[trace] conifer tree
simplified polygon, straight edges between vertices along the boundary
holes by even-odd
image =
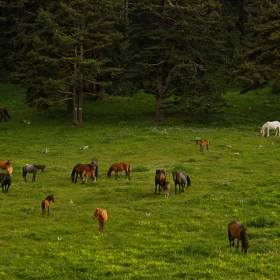
[[[74,0],[72,1],[61,1],[59,2],[51,1],[43,8],[39,9],[34,17],[34,21],[28,27],[26,23],[22,23],[22,29],[29,31],[27,37],[22,38],[24,47],[26,51],[26,59],[24,59],[22,53],[18,54],[20,58],[14,77],[18,80],[24,81],[27,86],[27,101],[31,104],[41,108],[46,108],[54,105],[59,104],[63,101],[70,100],[75,125],[83,123],[82,114],[83,102],[85,94],[94,94],[87,89],[97,85],[106,86],[110,81],[105,80],[103,81],[97,78],[105,73],[107,78],[113,73],[120,70],[112,64],[111,48],[121,37],[120,33],[116,31],[115,25],[116,19],[116,5],[119,1],[83,0]],[[20,34],[16,37],[20,41]],[[25,48],[29,48],[28,52]]]
[[[279,48],[280,36],[279,28],[280,18],[280,1],[274,1],[267,0],[263,1],[245,1],[245,9],[248,16],[248,21],[245,25],[246,31],[246,35],[244,45],[238,53],[237,57],[239,64],[236,64],[232,70],[232,77],[231,81],[237,82],[241,84],[243,88],[240,93],[245,93],[251,90],[261,88],[270,82],[274,82],[274,87],[275,91],[279,91],[280,87],[280,76],[279,72],[280,62]]]
[[[218,72],[217,66],[222,64],[226,29],[220,13],[221,5],[216,1],[176,1],[167,0],[161,1],[145,0],[133,1],[129,10],[129,38],[131,45],[127,67],[131,80],[146,92],[154,95],[156,100],[156,121],[164,121],[164,109],[173,106],[177,111],[188,110],[208,112],[221,109],[225,105],[221,89],[217,88],[211,80]]]

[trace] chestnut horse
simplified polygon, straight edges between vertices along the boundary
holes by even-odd
[[[1,161],[0,162],[0,169],[6,170],[8,172],[6,173],[12,175],[13,169],[13,167],[11,165],[12,160],[8,160],[7,162]]]
[[[165,198],[169,198],[170,189],[171,185],[170,182],[165,182],[164,188],[165,194]]]
[[[46,208],[48,208],[48,214],[49,216],[49,211],[50,203],[51,201],[55,202],[55,200],[54,195],[49,195],[51,196],[46,197],[46,199],[41,202],[42,212],[43,217],[45,214]]]
[[[205,145],[208,151],[210,142],[209,140],[203,140],[205,141],[199,140],[197,138],[196,142],[196,146],[198,143],[200,146],[200,151],[203,152],[203,148]]]
[[[75,166],[74,167],[72,171],[71,176],[72,184],[73,182],[75,183],[77,182],[77,178],[79,174],[82,181],[82,176],[84,171],[89,172],[94,171],[95,175],[95,179],[97,182],[98,170],[98,161],[95,159],[94,158],[90,164],[78,164]]]
[[[128,177],[129,180],[130,178],[130,164],[126,163],[114,163],[109,169],[107,173],[108,177],[109,178],[110,178],[113,171],[114,171],[115,175],[115,177],[116,181],[119,176],[120,179],[120,176],[118,174],[119,171],[125,171],[126,174],[125,179]]]
[[[164,187],[165,187],[166,180],[166,176],[167,176],[165,171],[163,170],[158,169],[156,170],[155,181],[155,195],[157,191],[157,185],[158,187],[158,192],[160,195],[161,188]]]
[[[94,181],[96,181],[95,172],[95,170],[87,171],[84,170],[82,173],[83,177],[84,176],[81,182],[82,185],[84,182],[84,180],[87,184],[87,180],[90,175],[91,179],[92,177]]]
[[[239,246],[239,242],[241,239],[242,247],[242,251],[244,251],[246,255],[250,246],[247,238],[247,231],[246,227],[239,222],[237,221],[231,221],[228,226],[228,236],[230,244],[230,246],[234,247],[234,238],[238,239],[237,240],[237,246],[236,253],[237,253]]]
[[[3,117],[7,123],[6,115],[7,116],[10,118],[11,118],[10,115],[9,115],[7,110],[2,108],[0,108],[0,116],[1,116],[0,120],[1,122]]]
[[[108,215],[106,210],[105,209],[97,208],[96,207],[93,217],[93,219],[97,219],[99,223],[99,231],[102,232],[104,231],[104,227],[106,222],[108,218]]]

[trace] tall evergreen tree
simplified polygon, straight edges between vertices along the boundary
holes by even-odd
[[[31,104],[39,107],[44,108],[54,105],[66,100],[71,100],[71,106],[74,118],[74,124],[81,124],[83,121],[82,116],[83,100],[85,94],[92,94],[92,90],[88,91],[97,85],[106,86],[108,77],[113,73],[120,70],[112,62],[111,47],[121,38],[121,34],[117,32],[114,23],[116,22],[117,8],[118,1],[84,0],[75,0],[73,1],[62,1],[58,2],[52,1],[43,9],[39,9],[35,17],[35,22],[30,25],[29,32],[30,36],[23,38],[25,47],[29,46],[26,56],[26,60],[20,53],[20,59],[14,76],[19,80],[24,81],[27,86],[27,101]],[[100,76],[106,76],[106,80],[99,79]]]
[[[275,82],[273,83],[278,92],[280,88],[280,76],[279,72],[280,62],[279,46],[280,40],[280,34],[279,30],[280,20],[280,1],[274,1],[267,0],[263,1],[245,1],[245,9],[248,16],[248,23],[245,24],[246,30],[246,35],[244,47],[238,52],[237,56],[239,64],[236,64],[232,70],[232,77],[231,81],[237,82],[241,84],[243,88],[240,93],[245,93],[251,90],[261,88],[269,82]]]
[[[127,67],[131,80],[146,92],[154,95],[156,100],[156,121],[164,121],[164,108],[176,105],[176,110],[210,111],[219,110],[225,105],[221,89],[217,88],[211,80],[218,72],[218,65],[222,64],[225,33],[227,32],[224,21],[220,14],[221,6],[217,1],[190,1],[180,0],[176,1],[166,0],[162,1],[146,0],[134,0],[129,10],[129,38],[131,45]]]

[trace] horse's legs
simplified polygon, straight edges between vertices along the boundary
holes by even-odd
[[[239,245],[239,241],[240,239],[238,237],[237,241],[237,245],[236,254],[238,251]]]
[[[269,134],[269,128],[267,128],[267,137],[271,136]]]
[[[118,174],[118,171],[115,171],[115,179],[116,181],[118,176],[119,178]]]
[[[33,172],[33,175],[32,182],[36,182],[35,181],[36,172]]]

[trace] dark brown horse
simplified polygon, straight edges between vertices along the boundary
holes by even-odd
[[[0,169],[6,170],[8,172],[6,173],[12,175],[13,169],[12,165],[11,164],[12,160],[8,160],[7,162],[1,161],[0,162]]]
[[[158,194],[160,194],[161,188],[164,187],[165,187],[166,179],[167,176],[165,171],[163,170],[158,169],[156,170],[155,181],[155,195],[157,191],[157,185],[158,187]]]
[[[94,171],[95,175],[95,179],[97,182],[98,168],[98,163],[96,159],[95,159],[89,164],[78,164],[74,167],[72,171],[71,176],[72,184],[73,182],[75,183],[77,182],[77,178],[79,174],[82,181],[83,177],[82,179],[83,172],[90,172]]]
[[[228,226],[228,236],[230,244],[230,246],[234,247],[234,238],[238,239],[237,240],[237,246],[236,253],[237,253],[239,246],[239,242],[241,239],[242,247],[242,251],[244,251],[246,255],[250,246],[247,238],[247,231],[246,227],[239,222],[237,221],[231,221]]]
[[[109,178],[110,178],[113,171],[114,171],[115,175],[115,179],[117,180],[118,176],[120,179],[120,176],[118,174],[119,171],[125,171],[126,175],[125,176],[125,180],[126,178],[130,179],[130,164],[126,163],[114,163],[109,169],[107,173],[108,177]]]
[[[54,195],[49,195],[51,196],[46,197],[46,199],[41,202],[42,212],[43,217],[45,214],[46,208],[48,208],[48,214],[49,216],[49,211],[50,203],[51,201],[55,202],[55,200]]]
[[[12,180],[12,176],[11,178],[10,174],[2,173],[0,173],[0,182],[2,189],[3,193],[7,193],[11,184]]]
[[[209,140],[203,140],[205,141],[199,140],[197,138],[196,142],[196,146],[198,143],[200,146],[200,151],[203,152],[203,148],[205,145],[208,151],[210,142]]]
[[[12,117],[9,115],[7,110],[2,108],[0,108],[0,120],[1,122],[3,117],[7,123],[6,115],[7,116],[10,118]]]
[[[191,184],[191,181],[189,176],[184,172],[172,172],[173,178],[173,180],[175,184],[175,195],[177,192],[177,185],[179,185],[179,193],[184,192],[185,185],[187,182],[187,186],[188,188]]]

